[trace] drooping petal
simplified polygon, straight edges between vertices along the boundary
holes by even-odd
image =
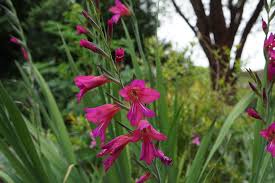
[[[160,157],[160,161],[161,160],[163,164],[170,166],[172,163],[172,159],[164,155],[164,153],[160,150],[156,150],[156,155],[159,159]]]
[[[146,88],[142,89],[142,90],[139,96],[140,97],[140,101],[143,103],[148,104],[153,102],[158,99],[159,99],[160,95],[161,94],[157,91],[153,89],[149,88]]]
[[[155,149],[154,145],[151,140],[146,138],[143,140],[141,152],[140,159],[141,160],[145,161],[149,166],[155,158]]]
[[[268,130],[266,129],[261,131],[260,130],[260,135],[266,139],[267,141],[269,137],[268,134]]]
[[[137,126],[139,122],[143,117],[143,112],[140,108],[140,107],[139,103],[136,102],[132,104],[129,111],[128,112],[127,117],[128,119],[131,123],[131,125],[136,126]]]
[[[141,120],[138,125],[138,130],[142,131],[146,131],[146,136],[150,137],[151,140],[163,141],[167,140],[167,137],[163,134],[159,132],[155,129],[153,127],[149,122],[145,120]]]
[[[275,139],[273,140],[267,145],[266,150],[271,153],[272,157],[275,157]]]
[[[131,98],[129,94],[131,90],[131,87],[127,86],[126,86],[119,91],[119,95],[125,99],[123,100],[130,101],[131,99]]]
[[[139,103],[139,108],[138,109],[142,111],[143,115],[149,118],[151,118],[155,116],[155,112],[147,108],[141,103],[139,101],[138,105]]]
[[[105,142],[105,136],[106,130],[110,122],[113,117],[120,109],[120,108],[118,105],[114,104],[106,104],[101,106],[93,108],[87,108],[85,109],[86,115],[86,119],[91,122],[95,123],[97,126],[93,131],[93,136],[96,137],[100,137],[101,143],[102,144],[106,143]]]
[[[143,183],[150,179],[151,175],[150,172],[147,172],[139,178],[136,182],[137,183]]]
[[[120,14],[116,14],[114,15],[113,15],[111,19],[113,23],[117,24],[121,16]]]
[[[133,80],[130,84],[131,87],[140,88],[141,89],[145,88],[146,84],[144,80]]]
[[[106,144],[102,146],[102,151],[96,155],[98,156],[96,157],[108,156],[103,162],[105,171],[109,171],[108,170],[119,156],[122,151],[127,144],[132,141],[132,135],[130,134],[125,134],[127,135],[122,135],[117,137]]]
[[[97,126],[92,132],[93,132],[93,136],[96,137],[100,137],[101,144],[104,144],[105,142],[106,137],[105,136],[106,130],[110,122],[104,122],[106,123],[102,123]]]
[[[121,148],[120,150],[116,152],[117,153],[111,155],[103,161],[104,168],[105,172],[107,172],[113,164],[115,161],[119,156],[122,150]]]

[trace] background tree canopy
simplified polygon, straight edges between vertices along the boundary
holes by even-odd
[[[49,29],[49,22],[53,23],[52,27],[58,24],[70,25],[73,31],[75,27],[72,22],[68,13],[66,18],[66,12],[72,10],[72,1],[64,0],[39,0],[35,1],[25,0],[14,0],[13,2],[18,13],[18,16],[23,25],[34,60],[41,62],[50,61],[65,60],[66,58],[63,51],[56,49],[61,43],[60,37],[56,31],[56,29]],[[0,7],[0,43],[1,41],[0,50],[0,77],[4,78],[8,76],[15,75],[17,72],[13,62],[18,55],[14,48],[16,47],[9,42],[9,39],[14,33],[6,18],[4,9]],[[158,22],[156,18],[156,2],[145,0],[137,0],[135,3],[134,10],[138,19],[139,27],[142,27],[141,37],[145,38],[154,35]],[[110,16],[107,8],[114,2],[111,0],[105,0],[101,3],[101,14],[106,22]],[[115,33],[114,38],[120,38],[124,36],[124,32],[122,27],[117,27]],[[83,0],[79,0],[75,3],[79,3],[82,7],[86,7],[87,3]],[[76,24],[80,17],[80,13],[78,18],[74,17]],[[78,9],[78,13],[82,11],[82,9]],[[5,1],[1,0],[0,5]],[[133,26],[129,24],[128,27]]]

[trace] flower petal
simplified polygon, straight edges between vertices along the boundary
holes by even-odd
[[[139,98],[141,102],[147,104],[151,103],[156,100],[160,98],[160,93],[157,91],[153,89],[149,88],[145,88],[139,93],[142,93],[138,96],[141,98]]]

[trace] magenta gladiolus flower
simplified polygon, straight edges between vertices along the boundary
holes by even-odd
[[[125,134],[127,135],[122,135],[117,137],[106,144],[102,146],[102,150],[101,151],[97,156],[98,157],[109,156],[103,161],[104,169],[105,171],[109,171],[108,170],[119,156],[122,151],[124,148],[128,143],[137,141],[137,139],[130,134]]]
[[[248,108],[246,111],[248,115],[249,116],[256,119],[261,119],[261,117],[258,113],[257,111],[252,108]]]
[[[14,43],[18,45],[20,45],[19,40],[19,39],[15,37],[11,37],[10,40],[10,42]]]
[[[112,38],[113,32],[113,24],[114,24],[112,19],[109,19],[107,22],[107,35],[109,40],[113,39]]]
[[[10,39],[10,43],[11,42],[15,44],[20,46],[21,48],[21,52],[23,56],[23,58],[27,61],[29,61],[29,56],[27,51],[22,45],[19,39],[15,37],[11,37]]]
[[[151,175],[150,172],[147,172],[139,178],[136,182],[137,183],[143,183],[150,179]]]
[[[110,81],[103,75],[99,75],[101,76],[79,76],[75,77],[74,81],[76,86],[80,89],[80,91],[77,95],[77,99],[79,103],[80,101],[86,92],[97,87],[102,85]]]
[[[269,61],[270,60],[271,61],[275,61],[275,50],[272,49],[274,48],[268,50]]]
[[[122,62],[124,59],[125,50],[122,48],[117,48],[115,51],[115,61],[118,62]]]
[[[140,160],[144,160],[149,166],[151,164],[153,160],[157,157],[166,165],[170,165],[172,162],[172,160],[166,156],[165,156],[163,152],[157,149],[156,148],[153,142],[154,141],[164,141],[168,138],[165,135],[155,130],[149,122],[145,120],[141,120],[139,124],[138,125],[138,129],[133,132],[133,136],[137,138],[138,139],[143,141],[142,146],[141,154],[140,156]]]
[[[109,9],[110,12],[114,14],[113,15],[111,19],[114,22],[112,23],[117,23],[122,16],[129,16],[131,15],[130,11],[127,6],[123,5],[125,4],[122,4],[120,0],[115,0],[115,6],[113,6],[110,8]]]
[[[98,126],[92,131],[94,137],[100,137],[101,143],[102,144],[104,144],[105,140],[105,132],[111,120],[114,116],[120,109],[120,108],[118,105],[114,104],[106,104],[101,106],[93,108],[87,108],[85,109],[86,115],[86,119],[91,122],[95,123]]]
[[[268,79],[269,81],[273,81],[275,76],[275,62],[273,61],[269,63],[268,66],[267,70],[268,74]]]
[[[84,10],[83,9],[82,14],[87,20],[88,18],[89,20],[90,16],[87,11]]]
[[[127,86],[120,90],[119,94],[127,101],[129,101],[131,105],[130,109],[127,115],[127,117],[133,126],[137,126],[139,121],[145,117],[143,116],[149,117],[147,118],[154,117],[155,115],[154,111],[150,110],[151,109],[146,108],[144,104],[149,104],[158,99],[160,96],[159,92],[153,89],[149,88],[145,86],[145,81],[141,80],[134,80]]]
[[[29,56],[27,50],[23,47],[21,47],[21,51],[23,56],[26,61],[29,61]]]
[[[99,54],[103,56],[108,57],[108,55],[101,49],[97,47],[98,46],[93,43],[87,40],[83,39],[81,39],[80,42],[80,46],[88,49],[95,53]]]
[[[201,141],[200,143],[200,137],[199,136],[195,136],[192,140],[192,144],[199,145],[200,145]]]
[[[83,39],[81,39],[79,45],[80,43],[80,46],[88,49],[92,51],[92,52],[99,53],[99,50],[97,46],[93,43],[87,40]]]
[[[266,39],[264,43],[264,47],[269,49],[274,47],[275,45],[275,35],[272,33],[271,33],[268,38],[269,39]]]
[[[260,135],[263,137],[269,142],[267,146],[266,145],[266,150],[271,153],[272,157],[275,157],[275,122],[273,122],[269,127],[265,129],[260,132]]]
[[[80,25],[78,25],[77,24],[76,29],[78,35],[83,34],[87,34],[88,32],[88,30],[84,27]]]
[[[263,31],[266,31],[267,29],[267,24],[263,18],[262,19],[262,27]]]

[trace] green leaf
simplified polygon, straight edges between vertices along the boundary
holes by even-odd
[[[211,140],[213,134],[215,121],[214,121],[206,134],[203,138],[195,157],[190,168],[187,173],[186,182],[187,183],[198,183],[199,181],[201,171],[203,163],[205,159]]]
[[[238,102],[226,119],[221,129],[220,130],[218,135],[208,156],[203,168],[201,172],[201,177],[204,172],[207,166],[214,154],[222,143],[225,137],[228,133],[235,120],[244,112],[247,107],[251,102],[254,98],[254,94],[249,94]]]
[[[76,159],[73,151],[71,142],[70,141],[68,132],[64,123],[64,121],[61,113],[58,108],[57,104],[47,84],[42,76],[34,65],[32,65],[32,68],[36,79],[38,83],[47,102],[49,113],[52,119],[53,124],[56,128],[58,130],[56,135],[60,144],[63,148],[64,154],[67,158],[69,163],[72,164],[76,163]]]

